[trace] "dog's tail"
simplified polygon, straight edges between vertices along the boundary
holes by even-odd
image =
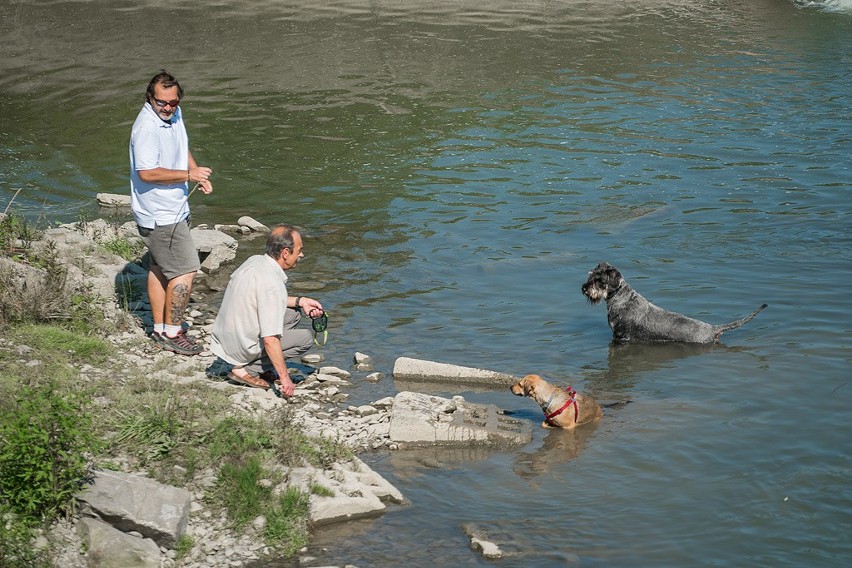
[[[743,326],[751,320],[768,306],[768,304],[764,303],[755,310],[749,315],[745,317],[729,323],[718,326],[716,337],[727,331]]]

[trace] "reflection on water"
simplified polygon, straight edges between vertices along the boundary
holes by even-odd
[[[517,453],[511,470],[521,478],[530,479],[553,472],[558,472],[565,463],[575,459],[589,442],[599,424],[590,424],[570,430],[549,429],[541,446],[529,447]]]
[[[647,373],[659,370],[661,368],[673,368],[672,363],[682,359],[696,356],[714,351],[718,352],[727,350],[742,351],[742,348],[736,347],[729,348],[719,344],[661,343],[623,343],[612,341],[609,347],[606,369],[597,372],[589,371],[586,381],[587,387],[598,396],[610,398],[628,397],[633,386]]]
[[[223,3],[0,1],[0,211],[20,188],[15,205],[29,216],[69,221],[96,214],[95,192],[127,192],[127,142],[146,82],[163,65],[176,74],[187,91],[183,107],[195,155],[214,169],[215,194],[192,197],[195,222],[229,223],[246,213],[269,225],[283,220],[304,227],[306,258],[289,276],[294,292],[312,291],[331,312],[327,361],[345,367],[355,351],[368,352],[386,377],[398,356],[438,360],[519,375],[533,372],[590,393],[604,403],[631,400],[621,408],[607,408],[600,424],[571,433],[541,430],[539,411],[505,391],[464,392],[468,401],[494,404],[535,425],[533,443],[517,450],[366,456],[411,502],[373,521],[318,531],[314,556],[324,563],[370,566],[487,565],[468,546],[461,525],[472,522],[513,552],[500,566],[601,565],[691,566],[700,558],[736,566],[836,566],[852,554],[846,533],[852,504],[847,458],[851,316],[848,295],[852,258],[849,94],[852,90],[850,16],[846,1],[708,0],[426,1],[239,1]],[[589,307],[578,291],[589,267],[604,259],[622,268],[650,300],[705,320],[770,303],[765,313],[717,346],[613,346],[603,311]],[[358,405],[396,393],[394,380],[367,383],[355,372],[350,402]],[[263,243],[246,240],[240,258],[259,252]]]

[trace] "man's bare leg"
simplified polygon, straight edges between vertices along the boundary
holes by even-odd
[[[163,274],[161,268],[157,265],[151,264],[148,276],[147,287],[149,302],[151,307],[153,322],[156,330],[158,324],[162,325],[165,321],[166,289],[168,285],[168,281]]]
[[[182,325],[183,317],[189,302],[195,272],[191,272],[174,278],[168,281],[164,296],[164,323],[167,325]]]
[[[161,348],[169,350],[179,354],[188,356],[200,354],[203,349],[182,330],[183,317],[189,302],[192,283],[196,272],[190,272],[167,281],[163,296],[161,311],[164,322],[164,331],[161,335],[159,344]]]

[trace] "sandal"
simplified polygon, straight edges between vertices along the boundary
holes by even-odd
[[[259,374],[259,378],[267,383],[268,387],[272,390],[276,397],[280,398],[284,398],[284,396],[280,389],[280,381],[277,373],[274,370],[265,371]]]
[[[267,390],[270,388],[269,383],[259,377],[249,374],[244,377],[239,377],[232,372],[229,372],[227,376],[227,381],[249,387]]]

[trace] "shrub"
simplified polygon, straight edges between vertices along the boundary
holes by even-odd
[[[12,213],[4,216],[0,220],[0,254],[18,259],[25,259],[29,251],[32,241],[38,237],[38,233],[31,224],[26,221],[26,219],[16,214]]]
[[[0,503],[0,565],[4,568],[51,568],[52,564],[47,557],[44,550],[33,549],[32,542],[36,532],[29,522],[20,522],[19,518]]]
[[[48,242],[36,248],[32,244],[40,237],[40,233],[22,217],[11,213],[0,220],[0,330],[12,325],[24,323],[50,323],[61,322],[68,327],[82,333],[95,332],[103,321],[102,311],[89,291],[71,290],[67,287],[68,269],[58,260],[55,242]]]
[[[0,414],[0,499],[7,504],[12,513],[33,521],[48,519],[63,511],[68,511],[73,503],[74,495],[79,491],[90,474],[87,456],[96,451],[98,446],[91,429],[91,417],[83,411],[82,397],[68,392],[58,384],[50,382],[35,388],[25,385],[21,387],[16,398]]]
[[[65,289],[67,271],[58,264],[52,264],[45,269],[25,264],[18,266],[5,259],[0,259],[2,270],[0,270],[0,329],[14,323],[29,322],[45,322],[70,318],[69,298]]]

